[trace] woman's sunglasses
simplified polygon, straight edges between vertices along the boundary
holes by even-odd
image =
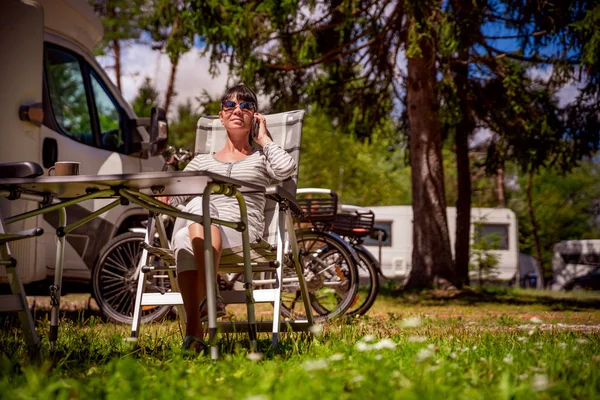
[[[242,111],[247,111],[254,112],[256,109],[256,104],[253,102],[249,102],[243,101],[239,103],[239,106]],[[228,100],[222,102],[222,107],[223,111],[229,111],[229,112],[234,110],[238,104],[238,103]]]

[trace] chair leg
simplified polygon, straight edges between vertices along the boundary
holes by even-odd
[[[7,242],[0,243],[0,265],[5,266],[12,295],[6,295],[6,300],[3,300],[1,305],[0,310],[5,311],[17,311],[19,316],[28,350],[29,356],[36,359],[41,357],[41,350],[39,338],[35,329],[34,321],[30,311],[25,292],[20,276],[16,268],[16,261],[11,257],[11,253]],[[0,235],[5,233],[1,215],[0,216]]]
[[[141,323],[142,304],[142,300],[145,289],[145,274],[141,269],[149,263],[149,252],[144,248],[139,262],[136,271],[138,281],[134,306],[134,315],[133,313],[131,332],[128,341],[137,341],[139,335],[139,331]],[[146,231],[145,239],[144,239],[147,244],[152,244],[155,231],[155,222],[153,214],[151,212],[148,218],[148,223]]]
[[[303,269],[298,257],[299,251],[294,229],[293,222],[291,214],[286,213],[286,225],[289,236],[295,268],[299,283],[308,324],[311,326],[314,324],[308,289],[306,283],[303,273]]]

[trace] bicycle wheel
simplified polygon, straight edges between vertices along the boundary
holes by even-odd
[[[358,299],[347,312],[347,315],[351,316],[356,315],[363,315],[371,308],[377,297],[379,289],[379,279],[377,262],[368,250],[361,245],[359,246],[353,246],[359,258],[358,268],[359,276],[359,285],[357,297]]]
[[[128,232],[113,238],[101,251],[92,273],[92,285],[93,295],[103,315],[115,322],[126,324],[132,324],[135,299],[138,281],[135,277],[135,273],[142,254],[142,249],[140,245],[146,236],[142,233]],[[169,292],[171,287],[167,273],[162,272],[143,274],[147,280],[146,292]],[[171,306],[149,306],[142,309],[142,324],[161,319],[170,311]]]
[[[320,322],[341,316],[347,311],[354,301],[358,287],[358,272],[352,257],[338,238],[325,232],[318,232],[310,230],[301,230],[296,233],[299,250],[299,258],[302,265],[315,321]],[[284,267],[282,291],[282,315],[287,318],[300,319],[305,318],[303,301],[294,265]]]

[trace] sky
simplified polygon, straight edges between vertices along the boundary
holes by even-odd
[[[151,49],[149,45],[135,44],[129,44],[123,49],[122,62],[122,94],[130,104],[135,97],[139,87],[146,77],[150,77],[160,95],[160,104],[164,106],[164,96],[166,92],[171,68],[171,64],[167,55]],[[220,76],[213,77],[208,73],[209,63],[209,57],[201,57],[199,48],[194,48],[189,52],[183,55],[178,67],[175,83],[176,96],[171,104],[183,103],[189,98],[194,106],[198,105],[198,101],[193,100],[205,90],[212,96],[219,97],[226,87],[228,69],[226,64],[220,65]],[[97,57],[99,62],[116,85],[114,70],[108,67],[114,64],[114,59],[110,56]],[[171,107],[172,112],[177,107]]]

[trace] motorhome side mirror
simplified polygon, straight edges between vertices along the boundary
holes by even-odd
[[[151,141],[150,154],[153,156],[159,155],[167,148],[168,134],[168,126],[165,109],[154,107],[151,112],[150,123],[150,143]]]

